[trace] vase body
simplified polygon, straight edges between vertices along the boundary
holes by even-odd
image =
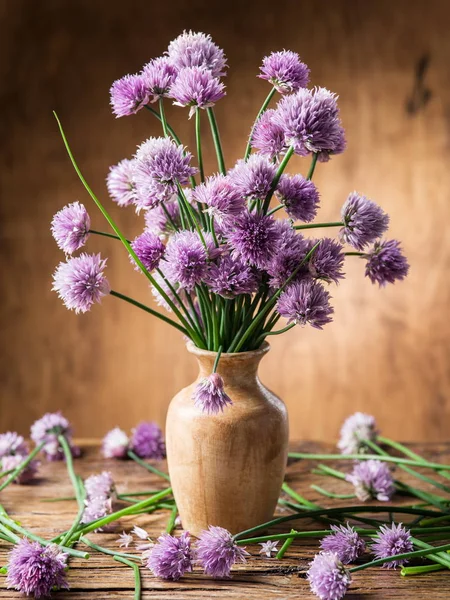
[[[221,355],[217,371],[223,377],[225,390],[233,403],[216,415],[207,415],[195,406],[192,397],[197,383],[212,372],[216,353],[198,349],[190,342],[187,349],[198,359],[199,375],[195,382],[178,393],[170,403],[166,425],[167,457],[170,477],[183,528],[196,536],[210,525],[225,527],[233,534],[272,519],[284,477],[287,459],[288,437],[288,419],[285,404],[260,383],[257,372],[260,360],[269,349],[268,343],[257,351]]]

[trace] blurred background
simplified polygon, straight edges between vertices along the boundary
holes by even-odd
[[[406,440],[448,440],[450,410],[449,237],[450,141],[450,5],[444,0],[336,0],[332,2],[229,0],[225,3],[173,0],[169,2],[101,0],[0,0],[0,146],[1,200],[0,217],[1,361],[0,431],[12,429],[26,434],[31,423],[46,411],[61,410],[73,423],[78,436],[100,436],[116,424],[128,429],[142,419],[152,419],[163,425],[170,397],[196,377],[196,363],[176,331],[115,298],[107,297],[88,314],[78,316],[66,310],[51,288],[52,271],[63,257],[49,233],[51,216],[65,204],[78,200],[87,205],[94,229],[107,230],[107,226],[79,182],[67,158],[51,111],[57,110],[83,174],[130,238],[141,232],[144,220],[131,209],[119,209],[107,197],[105,179],[109,166],[133,154],[137,145],[151,135],[160,135],[159,123],[146,111],[116,121],[109,108],[109,87],[116,78],[136,71],[167,48],[168,42],[187,28],[209,33],[228,55],[227,97],[215,106],[228,166],[242,156],[251,124],[270,86],[256,77],[262,58],[272,50],[294,49],[311,68],[312,85],[322,85],[339,94],[342,119],[347,132],[348,151],[317,167],[315,178],[323,199],[319,219],[335,221],[349,192],[356,189],[379,203],[392,216],[389,236],[401,239],[412,268],[408,280],[380,290],[364,277],[364,261],[347,260],[347,279],[332,289],[336,320],[322,331],[296,328],[272,340],[272,350],[261,365],[261,379],[288,403],[292,438],[335,439],[342,420],[357,409],[374,414],[385,434]],[[134,271],[122,246],[113,240],[91,238],[87,247],[108,257],[107,275],[114,289],[147,303],[152,299],[144,278]],[[194,143],[194,122],[187,120],[187,109],[167,106],[167,117],[185,144]],[[203,134],[207,171],[215,169],[215,157],[207,126]],[[298,159],[287,169],[305,171],[307,164]]]

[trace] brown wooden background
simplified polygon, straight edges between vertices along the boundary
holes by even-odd
[[[356,189],[379,201],[392,216],[391,236],[401,238],[412,265],[409,281],[380,291],[363,278],[363,263],[348,262],[348,280],[333,290],[337,319],[322,332],[298,328],[273,341],[273,349],[262,365],[262,379],[289,404],[292,437],[334,438],[343,418],[358,408],[376,414],[385,432],[406,439],[448,439],[450,409],[449,238],[450,130],[450,9],[446,0],[339,0],[332,2],[243,2],[75,0],[1,0],[0,5],[0,84],[1,196],[0,233],[1,297],[0,430],[11,428],[26,432],[31,422],[45,411],[61,408],[74,423],[79,436],[100,435],[117,423],[127,428],[147,417],[163,423],[170,396],[194,377],[196,367],[176,332],[112,297],[84,317],[68,312],[50,290],[52,270],[62,257],[49,234],[49,223],[55,211],[76,198],[90,206],[95,228],[105,227],[80,185],[68,161],[51,113],[57,109],[82,169],[96,192],[106,198],[104,179],[110,164],[132,154],[136,145],[151,134],[159,134],[158,125],[148,113],[116,121],[110,113],[108,91],[113,79],[137,70],[151,58],[162,53],[169,41],[187,27],[210,32],[229,57],[228,97],[216,107],[229,166],[242,153],[249,126],[269,86],[255,77],[262,57],[272,49],[296,49],[312,69],[313,82],[337,91],[349,142],[347,153],[318,168],[316,180],[322,193],[321,217],[333,221],[348,192]],[[100,250],[109,257],[108,276],[114,288],[148,302],[149,293],[142,277],[134,273],[122,248],[113,241],[92,239],[88,250]],[[430,58],[422,86],[432,92],[428,103],[419,102],[413,115],[406,110],[422,57]],[[170,120],[186,143],[193,142],[193,123],[186,120],[186,111],[175,107],[168,110]],[[136,234],[143,224],[132,211],[112,210],[129,236]],[[215,167],[206,128],[208,167]]]

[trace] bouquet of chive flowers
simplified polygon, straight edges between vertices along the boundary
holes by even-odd
[[[333,310],[328,286],[343,279],[346,255],[364,259],[366,277],[381,286],[405,278],[409,267],[397,240],[383,240],[390,218],[377,204],[356,192],[349,193],[337,222],[314,223],[319,204],[319,191],[312,180],[316,166],[345,151],[346,142],[335,94],[322,87],[308,88],[309,70],[294,51],[275,52],[263,59],[259,77],[268,81],[271,88],[252,126],[243,158],[227,169],[213,106],[225,96],[226,59],[222,50],[204,33],[185,32],[171,42],[163,56],[151,60],[138,74],[126,75],[111,86],[111,106],[116,117],[131,116],[144,109],[160,121],[162,135],[144,140],[131,159],[126,158],[111,168],[106,180],[111,199],[122,207],[132,207],[144,218],[143,233],[130,242],[83,178],[58,120],[64,142],[81,180],[114,232],[92,231],[86,207],[76,201],[55,214],[51,232],[68,259],[56,268],[53,287],[69,309],[84,313],[108,294],[133,304],[179,330],[199,348],[217,352],[235,353],[258,349],[267,337],[282,333],[297,325],[321,328],[332,320]],[[106,259],[99,254],[72,255],[85,245],[91,233],[116,237],[126,247],[134,268],[146,276],[161,311],[145,305],[112,289],[105,275]],[[187,150],[166,119],[164,109],[166,101],[184,107],[195,128],[196,146],[194,154]],[[201,116],[207,115],[217,156],[218,173],[205,174],[202,158]],[[289,161],[295,155],[310,158],[304,175],[288,173]],[[305,237],[304,229],[334,228],[337,239]],[[209,383],[220,397],[220,382],[213,378]],[[274,108],[268,108],[276,93],[282,97]],[[287,319],[287,325],[279,326],[280,317]]]

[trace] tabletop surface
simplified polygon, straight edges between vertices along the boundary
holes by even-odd
[[[172,600],[203,599],[209,597],[237,600],[314,599],[305,577],[309,561],[318,550],[319,540],[295,540],[282,560],[269,559],[259,554],[260,546],[246,547],[252,556],[246,564],[234,566],[232,578],[227,580],[213,580],[204,575],[199,567],[176,583],[155,578],[147,568],[142,568],[143,599]],[[28,529],[48,539],[69,528],[76,513],[75,501],[43,502],[46,498],[71,496],[73,494],[64,463],[46,463],[41,466],[37,482],[27,486],[11,485],[1,493],[1,502],[10,515]],[[402,577],[399,572],[374,567],[354,574],[352,585],[346,597],[352,600],[374,600],[407,599],[448,600],[450,596],[450,571],[443,571],[412,577]],[[112,557],[92,551],[89,560],[71,559],[68,577],[70,591],[61,591],[53,595],[60,600],[126,600],[133,598],[134,581],[132,569],[114,561]],[[112,472],[119,493],[164,488],[160,479],[132,461],[104,460],[101,455],[98,442],[91,440],[82,442],[83,456],[75,461],[75,470],[83,477],[105,470]],[[325,498],[310,488],[312,482],[338,493],[349,493],[348,483],[311,474],[312,463],[308,461],[289,462],[286,481],[294,489],[307,498],[324,506],[348,505],[349,501]],[[95,543],[119,552],[118,535],[124,531],[128,531],[136,524],[146,529],[154,539],[165,529],[170,511],[162,510],[151,514],[122,518],[112,532],[89,534],[89,538]],[[417,445],[411,446],[432,461],[450,463],[450,444]],[[331,447],[315,443],[291,443],[291,450],[307,452],[333,451]],[[0,576],[0,600],[11,600],[22,597],[19,593],[6,589],[4,576]],[[298,529],[323,529],[324,526],[306,519],[295,525]],[[0,540],[0,565],[5,564],[9,547]],[[293,524],[279,525],[273,532],[288,532]],[[400,471],[398,478],[405,482],[412,482],[412,477]],[[413,504],[411,498],[396,500],[396,504]],[[427,490],[427,485],[413,478],[415,486]],[[348,470],[350,465],[339,461],[337,468]],[[165,470],[167,465],[160,463],[159,468]]]

